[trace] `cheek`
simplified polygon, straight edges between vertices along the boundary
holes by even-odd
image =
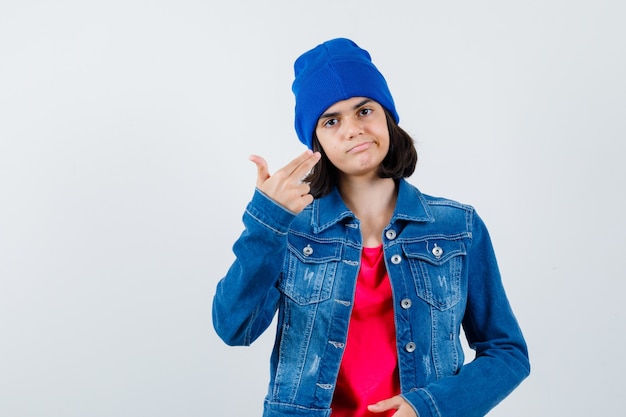
[[[379,131],[378,133],[378,137],[380,140],[381,146],[387,150],[385,151],[388,151],[390,147],[390,136],[387,130],[387,129]]]
[[[331,142],[324,142],[318,139],[320,146],[330,163],[335,166],[339,163],[341,159],[340,157],[340,153],[337,149],[336,145]]]
[[[316,132],[316,133],[320,147],[323,149],[326,154],[330,153],[334,149],[336,148],[336,142],[332,140],[332,138],[327,133],[326,135],[320,134]]]

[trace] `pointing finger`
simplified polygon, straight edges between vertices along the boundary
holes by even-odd
[[[318,152],[313,153],[307,158],[299,164],[293,172],[292,175],[299,179],[299,180],[306,176],[311,170],[319,161],[321,158],[321,154]]]
[[[288,176],[292,175],[300,166],[311,158],[314,154],[312,151],[307,149],[306,151],[301,154],[291,161],[280,170],[284,172],[287,177]]]

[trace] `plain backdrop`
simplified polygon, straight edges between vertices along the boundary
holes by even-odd
[[[10,1],[0,2],[0,417],[140,417],[259,416],[269,376],[268,366],[274,328],[249,348],[226,347],[213,332],[210,312],[215,286],[233,260],[231,246],[242,229],[241,216],[254,188],[257,170],[247,158],[252,152],[266,157],[273,172],[304,150],[293,130],[292,63],[299,54],[332,37],[349,37],[369,51],[390,84],[403,126],[416,140],[420,161],[410,181],[424,192],[474,205],[491,231],[508,293],[531,349],[532,375],[489,416],[498,417],[618,415],[624,411],[624,366],[626,220],[624,145],[626,137],[626,3],[617,0],[467,1],[201,1],[196,0]]]

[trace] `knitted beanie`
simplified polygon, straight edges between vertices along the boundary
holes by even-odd
[[[374,100],[387,109],[398,123],[399,117],[396,111],[393,99],[385,79],[372,62],[370,55],[366,50],[362,49],[349,39],[337,38],[323,43],[304,53],[294,63],[295,79],[292,86],[292,90],[295,96],[295,129],[300,141],[312,150],[312,138],[318,120],[325,110],[337,102],[354,97],[366,97]]]

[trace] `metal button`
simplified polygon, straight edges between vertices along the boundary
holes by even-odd
[[[391,229],[388,229],[385,234],[386,238],[390,240],[394,240],[395,239],[397,235],[395,230]]]
[[[442,248],[437,246],[437,244],[434,245],[436,246],[432,249],[432,253],[436,258],[440,258],[443,254],[443,252],[444,252]]]
[[[309,245],[307,245],[302,251],[304,255],[308,257],[309,256],[312,254],[313,254],[313,248]]]
[[[405,345],[405,350],[410,353],[416,350],[416,344],[414,342],[410,342]]]
[[[412,302],[410,299],[406,298],[404,299],[402,299],[400,304],[403,309],[407,309],[411,308],[412,304]]]
[[[400,255],[396,254],[391,257],[391,262],[396,265],[401,263],[402,261],[402,259]]]

